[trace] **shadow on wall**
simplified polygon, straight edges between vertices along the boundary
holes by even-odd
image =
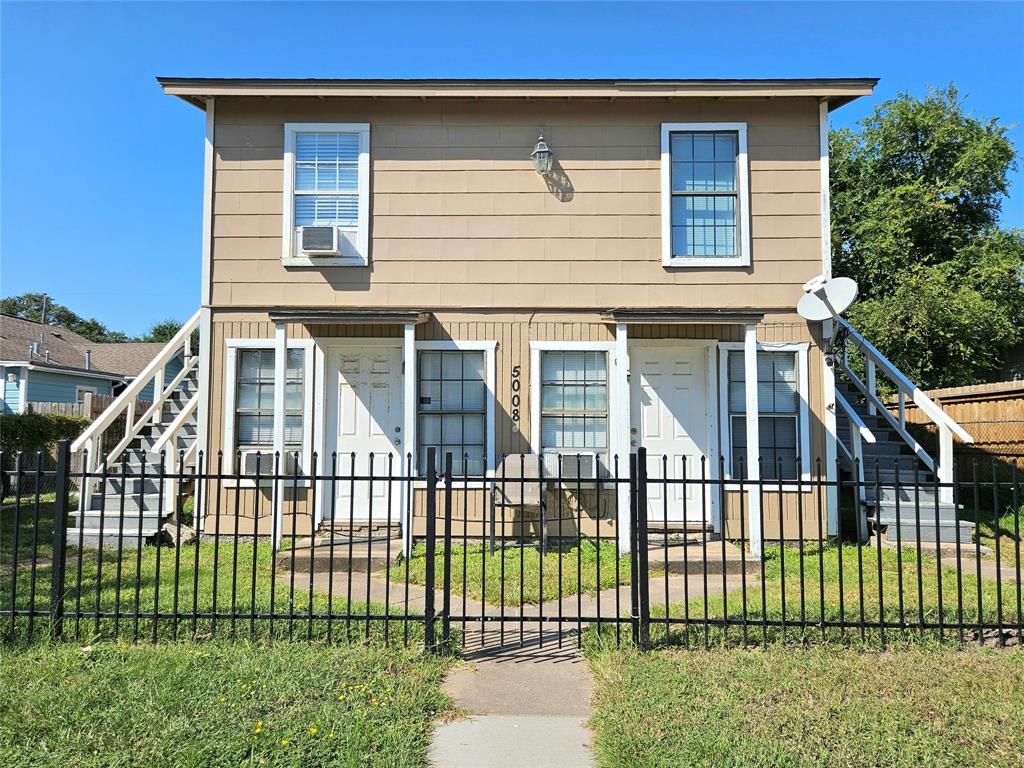
[[[553,162],[553,166],[550,172],[544,176],[548,191],[560,202],[565,203],[572,201],[574,197],[575,191],[571,181],[558,159],[556,157]]]

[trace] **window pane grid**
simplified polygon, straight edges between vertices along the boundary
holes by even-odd
[[[565,449],[606,450],[608,441],[607,356],[603,351],[544,351],[541,360],[541,449]]]
[[[295,136],[294,193],[294,217],[296,226],[333,226],[356,227],[358,223],[358,164],[360,149],[360,135],[356,132],[297,132]]]
[[[795,353],[758,351],[757,356],[759,454],[764,479],[794,480],[799,476],[798,455],[799,418],[798,413],[799,394],[796,381],[797,365]],[[727,368],[733,476],[739,478],[747,472],[740,473],[741,462],[746,465],[746,418],[744,353],[740,351],[729,351]],[[780,476],[779,469],[780,459],[782,471]]]
[[[452,453],[453,474],[483,474],[486,439],[486,397],[484,375],[484,352],[478,351],[445,350],[441,351],[421,351],[418,356],[418,420],[417,445],[419,472],[426,473],[426,452],[429,447],[437,448],[439,470],[446,452]]]
[[[670,140],[671,162],[671,190],[672,252],[674,256],[717,257],[735,256],[738,252],[737,239],[738,163],[738,134],[734,132],[674,132]]]
[[[275,351],[271,349],[244,349],[238,351],[236,382],[235,421],[236,449],[273,451],[274,394],[275,386]],[[289,349],[286,357],[285,422],[285,448],[290,451],[301,450],[303,442],[304,394],[304,349]]]

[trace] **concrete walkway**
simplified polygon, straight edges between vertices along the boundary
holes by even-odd
[[[593,617],[629,614],[630,586],[604,589],[597,595],[566,595],[561,602],[550,600],[541,605],[505,606],[504,619],[466,622],[462,643],[463,663],[453,670],[442,685],[467,717],[438,725],[428,754],[433,768],[589,768],[596,764],[590,749],[592,734],[587,725],[593,685],[588,667],[579,650],[580,633]],[[417,584],[387,583],[382,572],[327,572],[314,566],[313,585],[318,592],[331,591],[337,597],[388,605],[414,613],[423,611],[425,589]],[[680,560],[670,555],[668,569],[650,582],[651,604],[680,601],[700,594],[714,595],[741,587],[742,577],[732,565],[710,577],[672,566]],[[452,616],[502,616],[501,607],[462,597],[458,590],[450,598]],[[298,591],[308,589],[310,578],[308,570],[297,579]],[[435,596],[438,611],[442,605],[443,597],[439,589]],[[562,624],[536,618],[564,617]],[[629,625],[621,627],[622,637],[629,638]],[[461,628],[462,622],[453,618],[452,628]]]
[[[482,766],[497,768],[584,768],[596,765],[589,748],[591,734],[586,725],[593,685],[586,663],[575,650],[575,643],[564,643],[562,650],[549,643],[541,650],[534,635],[523,648],[470,652],[467,661],[450,674],[442,687],[468,716],[462,720],[441,724],[436,728],[429,754],[431,764],[437,768],[478,768]]]

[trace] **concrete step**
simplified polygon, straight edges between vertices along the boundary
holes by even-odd
[[[897,538],[897,527],[894,523],[887,525],[883,534],[884,539],[891,543],[896,543],[898,539],[904,546],[912,546],[918,542],[927,543],[955,544],[958,537],[961,545],[973,545],[973,525],[967,522],[953,523],[942,525],[937,529],[934,524],[927,525],[922,522],[920,527],[910,524],[900,524]]]
[[[119,508],[101,510],[97,509],[79,510],[69,513],[69,520],[77,526],[81,520],[85,527],[99,528],[101,520],[105,529],[115,530],[119,527],[126,526],[138,527],[140,519],[140,514],[138,510],[131,511],[125,510],[123,517]],[[141,514],[142,528],[157,528],[164,518],[168,517],[168,512],[164,510],[159,512],[155,509],[144,509]]]
[[[894,523],[900,521],[913,524],[919,518],[922,524],[928,523],[933,525],[936,518],[936,508],[940,522],[954,523],[958,518],[961,510],[956,504],[941,503],[936,507],[933,500],[930,504],[901,503],[898,507],[894,501],[884,501],[876,507],[877,519],[884,524]]]
[[[901,482],[899,489],[894,485],[881,485],[876,489],[873,485],[865,488],[865,496],[870,501],[875,501],[876,490],[881,501],[895,502],[898,498],[903,505],[919,503],[923,509],[926,505],[933,506],[936,493],[934,485],[907,486]]]
[[[140,530],[136,527],[126,527],[120,531],[104,529],[101,536],[99,528],[85,527],[81,532],[76,528],[69,528],[66,537],[66,543],[70,546],[81,546],[85,548],[94,549],[99,548],[101,540],[104,551],[116,550],[119,545],[123,551],[137,549],[140,539]],[[143,528],[141,532],[141,540],[144,546],[158,533],[158,527],[151,530]]]
[[[168,514],[171,501],[165,500],[162,505],[158,494],[147,494],[145,495],[127,495],[123,496],[125,511],[137,513],[140,507],[144,510],[163,511]],[[122,495],[108,495],[102,496],[97,493],[90,498],[88,509],[96,511],[102,509],[106,511],[116,511],[121,509]]]
[[[132,476],[126,471],[123,480],[120,476],[120,471],[116,478],[108,478],[105,482],[103,487],[106,495],[111,496],[120,495],[123,491],[128,497],[142,493],[155,494],[160,492],[160,480],[156,477],[148,476],[144,478]]]

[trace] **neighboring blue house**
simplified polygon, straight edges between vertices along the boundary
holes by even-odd
[[[0,413],[21,413],[27,411],[29,403],[67,403],[82,402],[86,393],[102,395],[115,395],[146,367],[163,347],[163,343],[94,343],[74,332],[60,326],[42,324],[0,314],[0,379],[3,383]],[[166,376],[168,381],[181,370],[181,359],[176,359],[168,366]],[[139,397],[144,400],[152,399],[152,384]]]

